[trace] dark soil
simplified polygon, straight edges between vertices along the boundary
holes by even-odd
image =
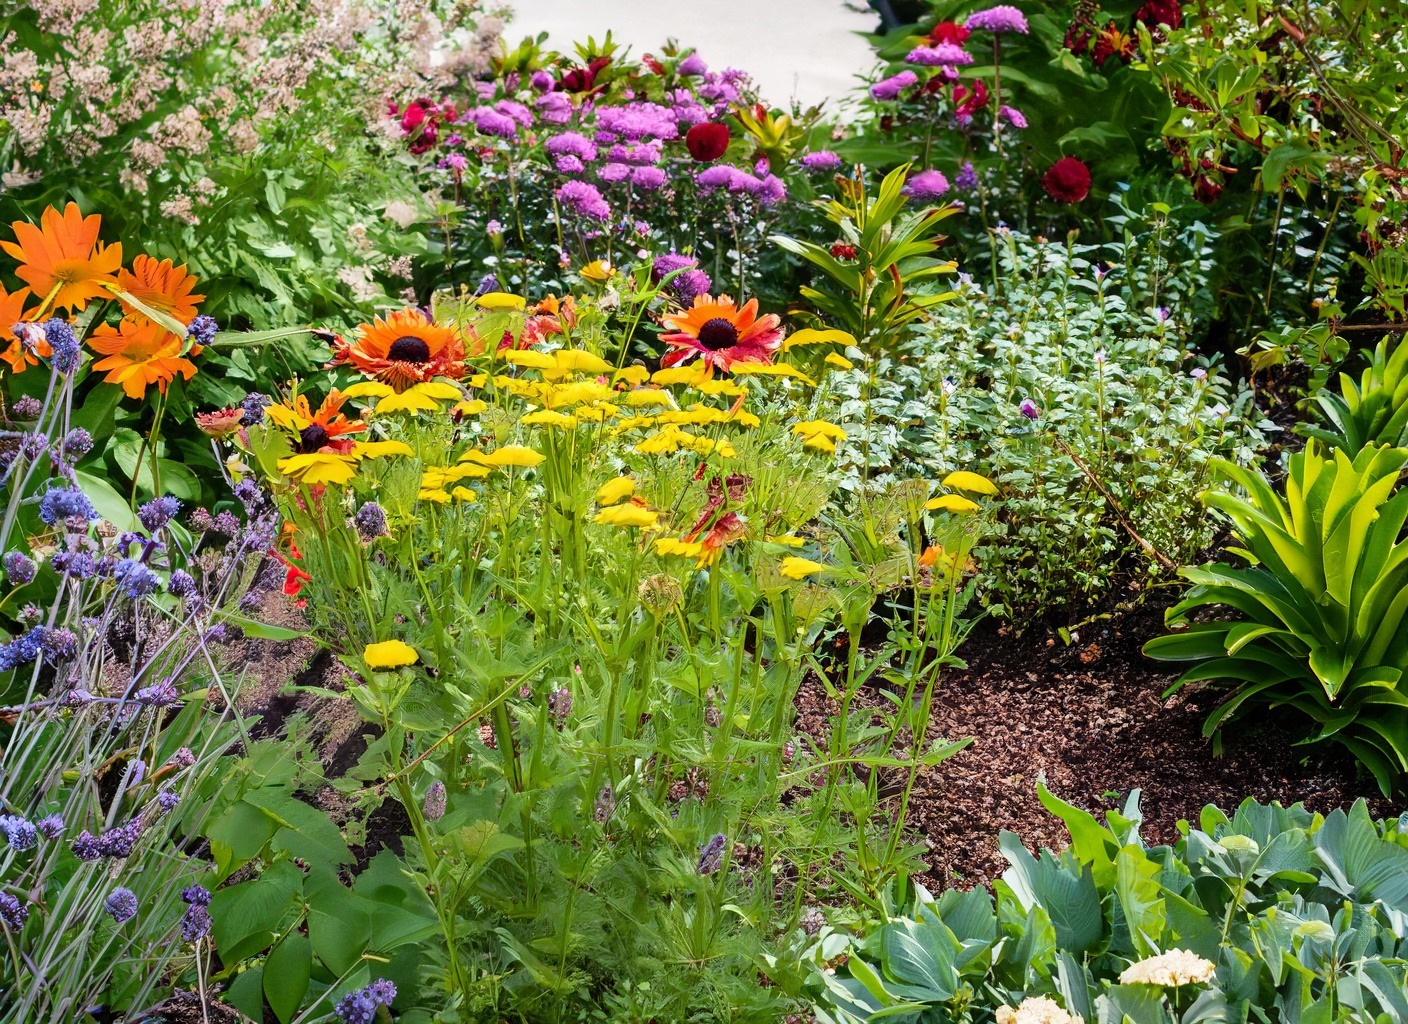
[[[1096,813],[1121,806],[1131,790],[1140,789],[1146,842],[1173,842],[1180,819],[1195,822],[1209,802],[1231,811],[1245,798],[1304,804],[1322,813],[1366,797],[1376,818],[1399,810],[1382,798],[1373,779],[1339,748],[1293,746],[1305,734],[1293,720],[1253,714],[1227,733],[1219,753],[1202,734],[1203,723],[1224,693],[1187,689],[1163,698],[1178,673],[1141,655],[1141,644],[1162,632],[1162,607],[1145,606],[1077,630],[1070,645],[1038,628],[1017,636],[995,622],[982,623],[958,652],[970,668],[946,672],[935,700],[931,738],[973,738],[972,745],[922,775],[911,801],[910,824],[929,845],[927,886],[964,888],[999,876],[1006,865],[996,848],[1000,831],[1015,832],[1029,848],[1063,849],[1068,840],[1062,823],[1042,807],[1036,794],[1038,781],[1064,800]],[[800,729],[816,738],[825,731],[829,702],[819,686],[805,688],[799,698]]]

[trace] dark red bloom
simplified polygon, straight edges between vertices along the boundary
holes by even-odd
[[[1091,31],[1083,25],[1072,25],[1067,30],[1063,46],[1076,56],[1084,54],[1089,48],[1092,35]]]
[[[642,63],[651,70],[654,74],[662,76],[666,75],[666,70],[660,61],[650,54],[645,54],[642,58]]]
[[[973,80],[971,88],[967,85],[955,84],[953,94],[953,100],[955,107],[955,115],[961,118],[970,118],[979,110],[987,106],[989,97],[986,85],[981,79]]]
[[[1136,13],[1134,19],[1152,29],[1163,24],[1176,30],[1182,24],[1182,12],[1179,0],[1148,0]]]
[[[1041,181],[1043,187],[1050,197],[1058,202],[1069,203],[1079,203],[1088,196],[1092,180],[1090,171],[1086,164],[1074,157],[1067,156],[1056,161],[1043,177]]]
[[[837,242],[831,246],[829,252],[832,257],[839,260],[855,260],[857,257],[857,250],[855,246],[849,244]]]
[[[410,103],[402,114],[400,124],[403,133],[409,135],[425,121],[433,104],[429,99],[419,98]]]
[[[1133,37],[1121,31],[1112,19],[1099,34],[1091,50],[1092,61],[1098,66],[1103,66],[1110,57],[1117,56],[1125,63],[1129,63],[1135,53],[1135,45]]]
[[[597,76],[611,63],[611,58],[602,56],[594,59],[584,68],[574,68],[564,73],[558,85],[560,90],[575,93],[595,92]]]
[[[1193,189],[1195,199],[1204,204],[1211,204],[1217,200],[1223,190],[1223,185],[1210,175],[1198,175],[1194,178]]]
[[[952,21],[944,21],[936,25],[929,37],[931,43],[935,44],[944,43],[960,46],[970,38],[971,32],[967,28]]]
[[[725,125],[709,122],[704,122],[691,127],[685,135],[685,144],[690,154],[697,162],[711,162],[720,158],[726,151],[730,141],[730,133]]]

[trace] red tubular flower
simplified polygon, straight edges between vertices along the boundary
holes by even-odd
[[[946,21],[938,23],[930,34],[929,39],[931,44],[945,43],[960,46],[967,41],[971,34],[967,28],[952,21]]]
[[[642,58],[642,63],[647,67],[655,74],[663,77],[666,73],[666,69],[657,58],[650,54],[645,54]]]
[[[849,244],[837,242],[831,246],[829,252],[832,257],[839,260],[855,260],[858,254],[855,246]]]
[[[686,134],[685,141],[686,147],[693,159],[699,162],[711,162],[720,158],[726,151],[730,141],[730,133],[725,125],[709,122],[693,125]]]
[[[970,118],[979,110],[987,106],[989,97],[986,85],[981,79],[977,79],[972,84],[971,88],[963,84],[955,84],[953,94],[956,116],[963,118]]]
[[[1056,161],[1043,177],[1041,182],[1044,189],[1053,200],[1065,203],[1079,203],[1088,196],[1092,180],[1090,171],[1086,164],[1076,158],[1067,156]]]

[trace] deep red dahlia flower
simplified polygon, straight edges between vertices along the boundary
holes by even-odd
[[[699,162],[711,162],[723,156],[730,142],[730,133],[725,125],[709,122],[693,125],[686,134],[685,139],[686,147],[693,159]]]
[[[1043,177],[1041,181],[1043,187],[1049,196],[1056,201],[1066,203],[1079,203],[1088,196],[1092,180],[1090,171],[1086,164],[1074,157],[1067,156],[1056,161]]]

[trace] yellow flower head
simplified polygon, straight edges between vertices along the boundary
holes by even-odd
[[[788,556],[781,561],[778,572],[785,578],[793,580],[800,580],[825,570],[825,566],[812,560],[797,556]]]
[[[402,392],[389,394],[379,400],[373,410],[375,414],[382,415],[399,412],[434,412],[439,411],[444,401],[463,398],[463,394],[458,387],[443,381],[430,381],[413,385]]]
[[[510,349],[503,354],[504,360],[514,365],[537,369],[554,369],[557,365],[555,359],[551,354],[532,349]]]
[[[562,349],[553,353],[556,369],[567,372],[578,372],[596,374],[605,374],[612,370],[611,365],[595,354],[580,350]]]
[[[374,670],[398,668],[415,664],[419,659],[418,653],[410,646],[399,640],[389,640],[368,645],[364,648],[363,657],[368,666]]]
[[[591,262],[581,269],[580,274],[584,279],[597,283],[603,283],[615,275],[616,271],[608,261],[599,259]]]
[[[488,453],[472,450],[464,455],[465,460],[497,468],[534,468],[544,460],[544,456],[540,453],[523,446],[507,445]]]
[[[622,368],[614,374],[613,380],[617,382],[624,381],[633,385],[638,385],[650,379],[650,373],[644,366],[633,365]]]
[[[929,500],[925,506],[926,510],[939,510],[959,514],[969,514],[980,510],[980,506],[975,502],[959,495],[947,494]]]
[[[503,310],[522,311],[526,306],[526,300],[520,296],[502,292],[490,292],[476,297],[475,301],[479,308],[487,310]]]
[[[519,422],[526,425],[536,425],[547,426],[562,429],[574,429],[578,422],[577,417],[548,409],[543,409],[528,413],[520,417]]]
[[[742,361],[733,364],[730,368],[732,373],[736,376],[759,375],[788,377],[799,380],[809,385],[815,385],[815,381],[796,368],[786,363],[764,363],[756,361]]]
[[[628,528],[654,528],[658,525],[660,513],[630,502],[600,509],[594,518],[594,522],[606,525]]]
[[[949,490],[953,490],[992,496],[998,494],[998,488],[992,481],[985,477],[975,473],[960,470],[951,473],[943,479],[942,486]]]
[[[596,493],[596,503],[601,506],[609,506],[617,504],[634,493],[635,487],[635,480],[630,476],[621,476],[602,485]]]

